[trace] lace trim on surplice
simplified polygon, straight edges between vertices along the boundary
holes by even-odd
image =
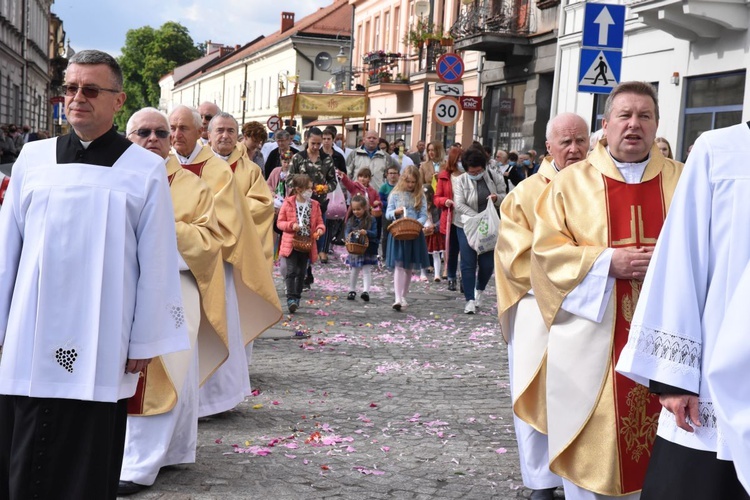
[[[701,367],[702,343],[694,339],[690,339],[681,335],[633,324],[631,328],[630,336],[625,348],[649,359],[654,362],[668,366],[675,372],[699,376]]]
[[[693,427],[696,435],[716,439],[720,434],[713,402],[709,399],[699,398],[698,403],[700,427]],[[663,409],[659,418],[659,426],[673,430],[678,430],[687,434],[687,432],[679,428],[676,423],[675,416],[665,409]]]

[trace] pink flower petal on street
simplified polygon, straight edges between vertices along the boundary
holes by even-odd
[[[358,471],[366,475],[381,475],[385,474],[385,472],[375,469],[368,469],[362,466],[354,466],[353,469]]]
[[[385,452],[389,452],[390,451],[390,447],[386,446],[382,446],[384,447],[381,447],[381,451]]]
[[[285,454],[286,459],[287,458],[294,459],[298,456],[290,454]]]
[[[505,454],[507,451],[507,449],[501,447],[494,451],[497,453],[500,454]]]

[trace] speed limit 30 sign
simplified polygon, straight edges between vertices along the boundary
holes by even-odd
[[[443,96],[435,102],[433,109],[433,118],[439,123],[444,126],[451,126],[457,123],[461,116],[461,110],[459,102],[455,97]]]

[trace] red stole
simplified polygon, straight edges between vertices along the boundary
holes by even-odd
[[[146,381],[148,374],[148,365],[139,375],[136,391],[134,395],[128,399],[127,406],[127,413],[130,415],[140,415],[144,413],[144,406],[146,385]]]
[[[0,183],[0,204],[2,204],[9,185],[10,179],[10,177],[4,177]]]
[[[207,162],[208,161],[204,161],[204,162],[192,164],[181,164],[182,168],[183,168],[190,171],[199,177],[202,177],[202,172],[204,167]]]
[[[618,443],[621,483],[624,491],[636,491],[642,487],[656,433],[661,406],[657,396],[650,394],[648,389],[613,371],[621,353],[627,341],[632,318],[641,288],[641,281],[618,279],[615,285],[615,317],[612,359],[613,385],[615,400],[615,413],[617,424]],[[609,233],[608,247],[613,248],[632,248],[651,247],[655,245],[666,216],[665,202],[662,187],[662,176],[660,174],[651,180],[637,184],[628,184],[604,176]]]
[[[230,164],[230,166],[232,170],[233,174],[235,172],[237,165],[239,161],[239,159],[234,162]]]

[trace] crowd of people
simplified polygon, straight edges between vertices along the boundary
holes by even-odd
[[[494,272],[501,332],[507,343],[514,420],[523,480],[534,500],[550,500],[560,486],[569,500],[748,498],[750,475],[750,422],[747,415],[748,391],[740,386],[750,353],[743,334],[747,313],[741,302],[750,286],[750,244],[739,227],[750,213],[745,170],[739,158],[750,138],[747,124],[702,134],[684,171],[665,139],[656,137],[660,112],[655,88],[644,82],[624,82],[613,89],[605,105],[602,136],[592,144],[585,119],[565,112],[548,121],[545,156],[539,161],[535,150],[490,152],[479,144],[418,143],[411,152],[400,139],[391,144],[367,130],[360,145],[349,151],[335,127],[277,131],[272,141],[260,122],[239,123],[213,103],[175,107],[168,115],[149,107],[131,115],[123,137],[112,124],[125,99],[121,70],[112,56],[89,49],[70,58],[63,90],[71,133],[53,140],[28,142],[16,160],[11,180],[2,179],[0,221],[0,344],[0,490],[9,498],[115,498],[152,486],[162,466],[195,462],[198,418],[231,410],[251,394],[249,367],[254,339],[283,316],[271,273],[277,264],[284,279],[287,310],[294,315],[336,242],[345,242],[350,276],[347,300],[369,302],[374,269],[383,265],[392,271],[393,311],[405,310],[413,274],[463,293],[467,315],[487,306],[484,292]]]

